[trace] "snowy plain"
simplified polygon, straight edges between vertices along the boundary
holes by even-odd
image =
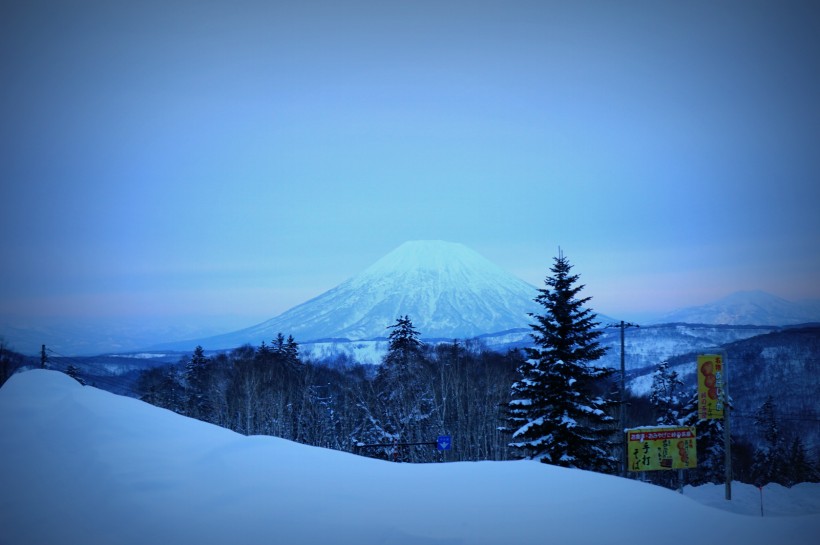
[[[35,370],[14,375],[0,390],[0,545],[63,544],[350,544],[628,544],[663,540],[755,544],[815,544],[820,542],[820,484],[804,484],[788,489],[767,486],[764,490],[764,516],[760,516],[759,489],[734,482],[732,502],[724,500],[722,486],[686,488],[683,494],[633,480],[549,466],[530,461],[421,464],[394,464],[263,436],[247,437],[131,399],[81,385],[59,372]]]

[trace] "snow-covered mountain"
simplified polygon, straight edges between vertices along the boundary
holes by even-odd
[[[372,339],[387,336],[391,325],[401,316],[408,314],[423,338],[470,338],[478,335],[520,328],[529,328],[530,319],[527,313],[539,311],[539,307],[533,300],[537,294],[536,288],[501,268],[462,244],[439,241],[411,241],[403,244],[357,275],[334,288],[267,321],[239,331],[196,341],[210,349],[229,348],[248,343],[255,345],[273,339],[279,333],[293,335],[299,343],[320,339]],[[190,348],[192,342],[188,342],[178,348]]]
[[[294,336],[306,353],[319,359],[340,352],[367,361],[378,361],[385,348],[377,339],[384,339],[398,316],[409,315],[424,339],[483,338],[487,346],[502,349],[528,343],[530,339],[530,313],[543,311],[533,300],[538,290],[461,244],[438,241],[415,241],[404,243],[358,275],[328,291],[269,320],[247,328],[217,335],[213,328],[208,331],[161,324],[115,323],[107,320],[102,323],[43,324],[37,327],[0,321],[0,336],[16,350],[31,355],[38,354],[42,344],[59,353],[74,355],[135,352],[147,349],[165,351],[191,351],[198,343],[209,350],[228,349],[249,343],[255,346],[273,340],[279,332]],[[693,324],[776,327],[820,321],[820,301],[791,302],[764,292],[737,292],[710,304],[673,311],[650,324]],[[598,313],[598,320],[603,327],[618,321]],[[699,337],[702,331],[684,332],[683,337]],[[711,334],[697,344],[712,343]],[[745,338],[748,331],[743,330],[737,338]],[[355,341],[356,345],[348,345],[341,341]],[[677,330],[668,333],[680,336]]]
[[[800,303],[792,302],[762,291],[739,291],[710,304],[680,309],[662,316],[652,323],[672,323],[779,326],[792,325],[820,321],[820,307],[810,302]]]

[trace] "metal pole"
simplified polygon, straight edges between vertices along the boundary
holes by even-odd
[[[626,403],[625,358],[625,329],[628,327],[640,327],[639,325],[621,320],[620,323],[610,323],[606,327],[620,327],[620,345],[621,349],[620,362],[620,389],[619,432],[621,436],[622,453],[621,454],[621,476],[626,477],[628,464],[628,445],[626,433],[627,424]]]
[[[620,322],[620,344],[621,348],[620,361],[620,411],[619,418],[622,446],[621,476],[625,477],[627,473],[627,454],[628,444],[626,439],[625,388],[625,324],[622,319]]]
[[[725,351],[722,353],[723,361],[723,391],[724,413],[724,440],[725,462],[725,500],[732,500],[732,488],[731,490],[732,474],[731,443],[730,422],[730,413],[731,409],[729,403],[728,384],[727,360]]]

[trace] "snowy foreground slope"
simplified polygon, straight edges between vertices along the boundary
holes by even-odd
[[[820,533],[820,514],[768,517],[741,515],[706,505],[684,495],[639,482],[575,470],[560,469],[533,462],[492,462],[415,465],[390,463],[297,444],[270,437],[246,437],[126,398],[80,385],[61,373],[37,370],[15,375],[0,390],[0,544],[230,544],[519,544],[630,543],[661,540],[704,540],[714,543],[773,544],[816,544]]]

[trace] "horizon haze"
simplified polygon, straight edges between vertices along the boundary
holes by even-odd
[[[0,7],[0,172],[3,212],[0,216],[0,326],[44,331],[59,325],[82,329],[201,336],[239,329],[267,320],[342,283],[407,240],[437,239],[461,242],[520,279],[540,288],[560,247],[579,274],[596,312],[639,322],[679,308],[706,304],[739,291],[761,290],[790,301],[820,300],[820,214],[820,156],[814,148],[820,133],[820,11],[813,2],[686,3],[650,6],[637,2],[415,2],[411,4],[245,2],[194,4],[173,0],[111,5],[82,0],[75,2],[15,2]]]
[[[463,244],[435,241],[407,241],[344,282],[275,316],[253,324],[218,330],[187,327],[183,324],[150,327],[137,323],[56,323],[37,328],[16,327],[0,323],[0,338],[8,348],[32,355],[39,354],[42,344],[48,345],[49,352],[59,356],[143,352],[188,351],[198,344],[215,351],[272,341],[278,334],[293,335],[298,343],[346,339],[356,341],[386,338],[389,326],[400,316],[409,315],[423,339],[467,339],[512,331],[529,330],[531,320],[529,313],[544,310],[534,301],[538,288],[511,274]],[[731,326],[786,326],[820,321],[820,303],[793,303],[763,291],[741,291],[705,304],[670,310],[655,320],[641,321],[642,325],[668,323],[721,324]],[[596,309],[591,306],[602,328],[627,317],[606,315]]]

